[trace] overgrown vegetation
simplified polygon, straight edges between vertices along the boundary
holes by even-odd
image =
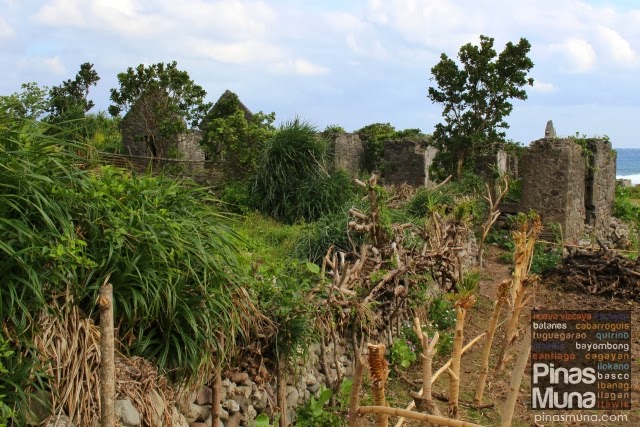
[[[364,169],[371,172],[376,171],[380,172],[384,170],[384,142],[407,138],[411,138],[421,140],[424,145],[431,139],[419,129],[409,129],[398,131],[395,127],[388,123],[375,123],[367,125],[356,131],[359,137],[363,141],[365,148],[364,165]]]
[[[437,87],[429,87],[429,98],[434,102],[442,105],[444,122],[436,125],[433,136],[435,145],[439,151],[437,159],[449,173],[460,179],[464,171],[476,157],[497,152],[496,142],[504,141],[505,135],[503,130],[509,127],[505,119],[512,111],[511,99],[526,100],[527,96],[524,86],[533,84],[533,79],[527,76],[534,64],[528,56],[531,46],[527,39],[521,38],[516,45],[509,41],[499,55],[493,48],[494,38],[481,35],[479,44],[468,43],[461,47],[458,53],[458,57],[461,67],[443,52],[440,62],[430,69]]]
[[[299,220],[313,221],[340,208],[352,193],[350,179],[344,172],[338,171],[332,174],[327,161],[327,140],[318,137],[316,129],[308,123],[297,118],[283,124],[265,144],[260,154],[261,162],[255,176],[252,190],[261,212],[285,223],[293,223]]]
[[[112,168],[87,168],[87,161],[76,154],[86,152],[85,146],[47,136],[48,126],[3,116],[0,120],[0,219],[0,233],[4,237],[0,247],[0,319],[21,362],[36,367],[39,355],[29,352],[38,328],[37,315],[48,310],[51,299],[60,299],[68,304],[77,304],[85,315],[93,317],[98,286],[107,280],[113,284],[119,338],[128,344],[126,350],[153,360],[162,371],[188,379],[210,366],[212,354],[219,350],[211,337],[225,332],[228,345],[247,332],[256,309],[240,290],[234,267],[237,263],[237,236],[224,223],[226,219],[213,208],[214,200],[202,189],[162,178],[140,177]],[[21,397],[31,384],[15,382],[5,393]],[[17,412],[24,416],[24,398]],[[31,374],[24,377],[32,382],[38,377]]]

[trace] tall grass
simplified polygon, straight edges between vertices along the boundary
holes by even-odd
[[[95,317],[97,289],[107,279],[114,287],[115,313],[119,336],[132,353],[152,359],[160,369],[185,379],[192,378],[205,367],[210,368],[219,332],[224,333],[230,344],[250,326],[252,304],[241,290],[235,271],[237,236],[225,223],[225,218],[217,212],[205,190],[167,179],[133,175],[110,167],[95,167],[78,155],[86,147],[56,137],[47,125],[0,115],[0,288],[0,318],[15,348],[27,349],[38,332],[37,315],[47,309],[48,301],[61,298],[68,304],[77,304],[86,315]]]
[[[351,194],[351,184],[348,176],[341,172],[331,174],[327,159],[327,141],[320,137],[313,126],[297,118],[282,125],[266,143],[260,155],[261,161],[253,184],[253,194],[258,202],[259,210],[277,220],[288,223],[293,223],[299,220],[313,221],[328,213],[335,212]]]

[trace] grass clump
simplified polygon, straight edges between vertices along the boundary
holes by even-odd
[[[352,187],[349,177],[343,172],[330,173],[327,156],[328,144],[326,140],[318,136],[315,127],[297,118],[292,121],[283,124],[265,144],[260,156],[262,160],[254,178],[252,191],[260,211],[276,220],[291,224],[299,220],[313,221],[327,214],[337,211],[350,196]]]

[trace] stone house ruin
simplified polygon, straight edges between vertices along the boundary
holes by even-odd
[[[596,138],[583,140],[582,145],[570,138],[557,138],[553,126],[548,123],[544,138],[531,142],[521,161],[522,189],[521,211],[534,210],[540,215],[544,224],[558,223],[562,227],[564,242],[577,243],[585,231],[585,226],[591,229],[594,236],[598,238],[606,238],[613,213],[616,179],[616,153],[612,149],[610,141]]]
[[[125,155],[155,159],[174,159],[195,162],[203,162],[210,159],[200,145],[204,134],[199,130],[192,130],[175,135],[164,135],[160,127],[157,111],[167,111],[168,96],[160,91],[156,91],[142,95],[124,117],[121,123],[122,142]],[[212,118],[227,114],[227,100],[236,95],[227,89],[212,107],[208,115],[204,119],[201,127],[205,127],[208,120]],[[247,120],[251,120],[254,114],[238,99],[238,105],[244,113]]]
[[[124,117],[121,123],[122,142],[125,154],[132,156],[156,159],[179,159],[195,161],[205,161],[204,151],[200,147],[199,142],[202,136],[198,131],[192,131],[175,135],[165,135],[161,129],[158,116],[156,112],[165,110],[168,102],[168,96],[162,92],[156,91],[141,96]]]

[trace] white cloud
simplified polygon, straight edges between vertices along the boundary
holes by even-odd
[[[1,15],[0,17],[0,40],[11,37],[15,34],[13,29],[6,21]]]
[[[54,56],[52,57],[34,57],[22,59],[17,64],[19,68],[26,70],[32,73],[35,72],[43,72],[48,74],[63,75],[67,74],[67,70],[64,64],[58,56]]]
[[[556,87],[551,83],[541,81],[536,79],[535,81],[534,79],[534,84],[532,89],[535,91],[543,93],[550,93],[555,91]]]
[[[299,58],[300,59],[291,60],[274,64],[271,68],[273,72],[284,74],[292,74],[306,76],[317,76],[326,74],[330,72],[329,68],[312,63],[308,60]]]
[[[596,64],[597,56],[595,51],[590,43],[585,40],[578,38],[570,38],[561,43],[553,44],[549,45],[549,50],[564,60],[567,71],[575,73],[585,73],[593,70]]]
[[[263,42],[250,40],[246,41],[226,43],[194,38],[190,38],[188,42],[184,48],[188,49],[194,54],[221,62],[226,63],[240,64],[269,62],[283,58],[285,55],[282,49],[274,45]]]
[[[209,37],[214,34],[221,35],[234,40],[252,38],[258,36],[264,36],[274,29],[274,25],[277,17],[274,9],[263,1],[247,0],[216,1],[194,0],[182,0],[177,2],[173,0],[163,0],[162,5],[164,14],[171,17],[181,23],[180,27],[189,31],[196,29],[206,31]]]
[[[68,27],[80,27],[85,26],[86,22],[85,14],[83,13],[77,0],[52,0],[41,7],[33,17],[36,21],[42,23],[53,26]]]
[[[630,43],[616,31],[610,28],[600,25],[597,27],[597,33],[601,42],[604,44],[605,51],[613,60],[621,65],[628,66],[636,65],[637,55]]]

